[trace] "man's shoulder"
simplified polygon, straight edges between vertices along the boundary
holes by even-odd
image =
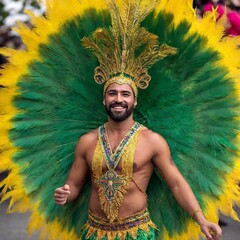
[[[155,156],[159,156],[164,154],[169,151],[169,146],[167,142],[164,138],[163,136],[156,132],[155,132],[148,128],[143,126],[140,135],[140,146],[144,146],[145,147]]]
[[[79,138],[79,142],[83,143],[87,142],[85,143],[91,142],[91,143],[95,140],[97,140],[98,134],[98,129],[95,129],[91,131],[87,133],[86,133]]]
[[[154,144],[165,143],[166,141],[163,136],[156,132],[155,132],[143,125],[142,124],[141,134],[143,138],[147,140],[150,144]]]

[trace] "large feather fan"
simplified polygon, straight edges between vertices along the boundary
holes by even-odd
[[[95,83],[93,79],[93,72],[98,63],[93,54],[81,44],[82,37],[88,36],[99,27],[109,27],[111,23],[109,12],[104,2],[100,0],[47,0],[47,11],[45,17],[36,17],[30,13],[33,26],[32,30],[20,23],[17,29],[26,46],[26,50],[17,51],[9,49],[0,50],[10,59],[2,73],[0,84],[4,86],[0,91],[0,170],[9,170],[9,175],[0,185],[5,187],[2,201],[11,198],[9,210],[21,212],[31,210],[32,214],[29,225],[29,232],[41,229],[41,238],[56,239],[79,239],[81,228],[86,221],[91,184],[88,180],[78,199],[67,206],[59,207],[54,202],[53,195],[54,189],[63,185],[74,159],[74,148],[80,136],[104,123],[107,119],[102,103],[102,86]],[[237,220],[238,218],[232,208],[233,204],[240,204],[239,180],[240,176],[239,145],[239,108],[240,52],[237,48],[240,38],[223,38],[223,29],[213,21],[215,12],[199,20],[195,15],[191,0],[176,1],[172,0],[162,0],[152,13],[146,17],[142,24],[148,31],[159,36],[159,42],[177,48],[177,54],[165,58],[156,63],[149,71],[152,79],[148,88],[139,92],[138,104],[134,119],[160,134],[168,141],[175,162],[193,190],[208,219],[217,222],[219,211]],[[186,240],[199,238],[200,229],[180,207],[156,170],[151,179],[148,190],[150,215],[160,230],[162,239]]]

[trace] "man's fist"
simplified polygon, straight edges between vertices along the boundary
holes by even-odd
[[[65,185],[59,188],[55,189],[54,196],[54,197],[56,204],[60,205],[64,205],[67,201],[68,197],[70,193],[70,190],[69,185],[65,184]]]

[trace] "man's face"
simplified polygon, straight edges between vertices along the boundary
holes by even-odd
[[[135,100],[135,97],[132,88],[127,84],[122,84],[112,83],[107,89],[105,94],[104,101],[105,108],[109,117],[113,120],[119,122],[123,121],[129,117],[133,112]]]

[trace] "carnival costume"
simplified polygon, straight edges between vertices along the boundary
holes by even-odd
[[[132,160],[139,130],[142,124],[163,136],[169,144],[174,162],[191,187],[208,220],[217,222],[219,211],[237,220],[237,216],[232,207],[234,203],[240,205],[239,179],[240,175],[239,146],[239,118],[240,114],[239,71],[240,62],[238,44],[239,38],[222,37],[224,29],[214,21],[216,10],[201,19],[196,17],[190,0],[179,1],[171,0],[154,1],[112,0],[101,1],[97,0],[47,0],[47,9],[45,17],[37,17],[30,13],[33,29],[19,23],[18,30],[26,46],[26,50],[17,51],[5,48],[0,52],[9,57],[9,62],[2,71],[0,86],[0,116],[1,120],[0,137],[0,170],[9,170],[9,175],[0,185],[4,186],[2,202],[10,197],[9,211],[24,212],[28,210],[32,211],[28,232],[40,230],[40,238],[73,240],[78,239],[155,239],[157,229],[160,239],[186,240],[199,238],[200,230],[188,214],[178,204],[167,186],[155,168],[147,190],[148,200],[148,209],[133,216],[129,216],[117,222],[118,211],[132,177]],[[99,137],[93,160],[94,178],[99,187],[99,202],[107,218],[102,220],[87,210],[91,187],[90,177],[86,182],[77,200],[65,206],[56,206],[53,196],[54,190],[65,182],[74,158],[74,150],[79,137],[100,126]],[[107,117],[102,103],[103,93],[112,82],[131,84],[138,102],[133,117],[137,122],[132,133],[127,134],[115,155],[110,153],[104,128]],[[115,167],[123,156],[128,156],[122,166],[122,174],[116,174]],[[106,161],[108,169],[106,173],[101,173],[101,161]]]

